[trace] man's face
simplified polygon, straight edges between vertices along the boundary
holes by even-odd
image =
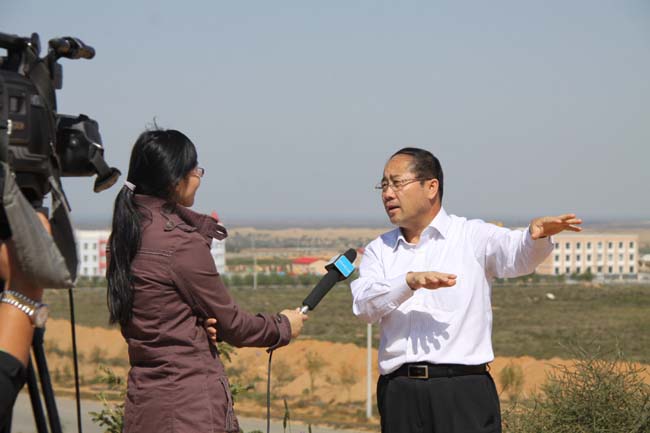
[[[382,191],[382,200],[386,212],[391,222],[399,227],[409,229],[418,228],[429,223],[434,198],[437,191],[438,181],[434,179],[430,180],[406,182],[418,178],[411,170],[413,159],[408,155],[396,155],[388,161],[385,167],[382,180],[383,183],[390,185]]]

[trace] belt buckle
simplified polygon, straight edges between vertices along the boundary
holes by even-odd
[[[409,365],[407,369],[407,375],[409,378],[422,379],[429,379],[428,371],[429,373],[428,367],[425,363],[420,365]]]

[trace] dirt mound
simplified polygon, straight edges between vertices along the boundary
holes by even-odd
[[[364,418],[366,393],[366,349],[354,345],[300,339],[276,351],[273,356],[272,385],[276,408],[274,414],[282,411],[281,404],[282,398],[287,398],[297,414],[306,416],[319,417],[328,410],[340,416],[342,422],[348,420],[358,422]],[[125,376],[128,368],[127,346],[118,330],[77,326],[78,349],[81,355],[80,370],[85,379],[84,391],[92,395],[102,389],[102,385],[95,383],[99,364],[110,366],[118,375]],[[234,351],[231,362],[226,363],[232,382],[245,386],[252,385],[252,394],[258,398],[238,398],[237,409],[239,413],[257,416],[265,414],[263,395],[266,389],[266,376],[268,356],[263,348],[241,348]],[[538,389],[554,366],[571,366],[574,361],[555,358],[548,360],[539,360],[527,356],[515,358],[499,356],[489,367],[501,393],[500,372],[507,367],[520,368],[523,375],[521,396],[529,395]],[[71,335],[69,322],[64,320],[49,320],[46,334],[46,347],[50,369],[54,376],[60,378],[58,389],[69,392],[71,388],[70,376],[71,366]],[[372,353],[372,372],[371,387],[373,402],[377,375],[377,352],[375,348]],[[650,384],[650,370],[645,371],[646,382]]]

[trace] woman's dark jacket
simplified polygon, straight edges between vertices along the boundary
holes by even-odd
[[[124,433],[142,433],[239,432],[238,423],[234,414],[232,398],[223,365],[215,348],[210,342],[199,320],[212,317],[216,318],[219,339],[236,346],[277,347],[288,344],[290,337],[290,324],[284,315],[249,314],[238,307],[221,281],[210,252],[211,239],[225,237],[225,230],[216,220],[183,207],[166,205],[164,201],[154,197],[136,194],[134,198],[143,215],[141,246],[132,264],[134,294],[133,317],[122,333],[127,342],[131,367],[128,378],[128,388],[125,407]]]

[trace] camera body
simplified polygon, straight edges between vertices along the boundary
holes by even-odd
[[[48,54],[40,59],[40,39],[36,32],[29,38],[0,33],[0,48],[6,49],[7,55],[0,58],[0,160],[6,161],[16,176],[16,181],[27,200],[39,207],[43,198],[52,189],[52,181],[59,182],[60,177],[97,175],[94,190],[99,192],[113,185],[120,174],[119,170],[108,167],[103,157],[104,151],[97,121],[82,114],[74,116],[57,113],[55,90],[62,88],[62,67],[57,62],[59,58],[93,58],[94,50],[76,38],[68,37],[49,40]]]

